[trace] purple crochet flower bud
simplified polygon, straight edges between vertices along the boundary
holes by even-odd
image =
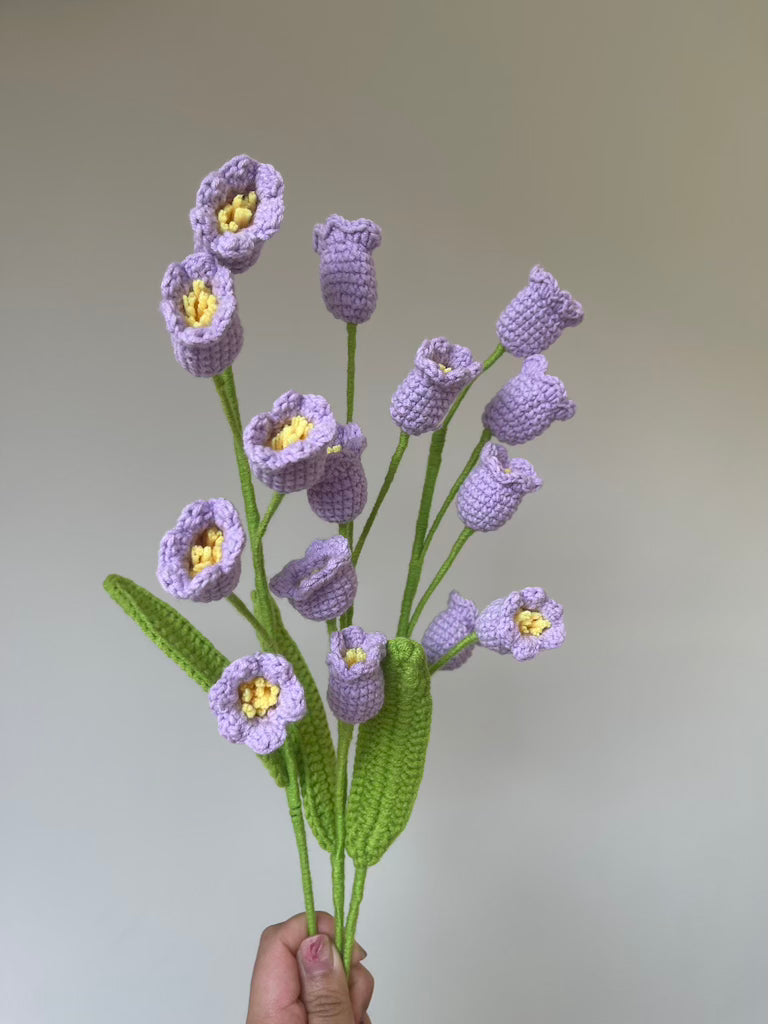
[[[372,253],[381,244],[381,227],[366,218],[350,221],[334,213],[324,224],[315,225],[313,237],[314,251],[320,255],[320,279],[324,304],[334,317],[348,323],[361,324],[370,319],[375,309],[377,300],[377,285]]]
[[[327,662],[329,669],[328,703],[334,715],[340,720],[349,724],[360,724],[373,718],[380,712],[384,702],[385,690],[384,678],[381,663],[386,653],[387,639],[382,633],[366,633],[361,627],[351,626],[332,634]]]
[[[198,377],[210,377],[222,372],[232,364],[242,348],[243,338],[231,273],[207,253],[194,253],[179,263],[172,263],[166,271],[161,286],[162,300],[160,308],[172,341],[175,358],[184,369]]]
[[[553,649],[562,645],[566,636],[562,606],[549,598],[542,588],[530,587],[496,600],[483,610],[478,617],[475,627],[480,645],[502,654],[511,654],[519,661],[529,660],[537,655],[540,651]]]
[[[510,458],[505,448],[501,445],[490,442],[482,449],[479,465],[470,473],[458,492],[456,505],[459,516],[469,529],[486,532],[500,528],[511,518],[525,495],[539,489],[542,483],[530,462],[522,458]]]
[[[357,424],[340,425],[331,445],[327,449],[327,458],[322,479],[307,491],[308,502],[315,514],[328,522],[343,523],[352,521],[362,512],[367,500],[367,479],[360,459],[368,442]]]
[[[235,589],[239,581],[241,570],[241,556],[245,542],[245,535],[236,510],[230,502],[224,499],[194,501],[183,509],[175,527],[165,534],[160,544],[157,577],[163,588],[177,598],[203,602],[208,602],[228,597]]]
[[[283,493],[289,493],[312,487],[323,478],[329,448],[337,431],[337,425],[329,405],[321,396],[287,391],[276,400],[270,413],[256,415],[244,430],[244,448],[253,471],[258,479],[273,490]]]
[[[554,276],[540,266],[534,266],[530,272],[528,284],[505,309],[498,320],[496,329],[499,339],[506,350],[515,356],[524,357],[542,352],[557,340],[566,327],[578,325],[583,321],[583,307],[566,291],[560,289]]]
[[[408,435],[418,435],[437,429],[459,393],[478,376],[482,369],[482,364],[473,360],[470,349],[450,343],[447,339],[440,337],[422,342],[415,357],[415,367],[400,385],[393,396],[390,409],[391,418]]]
[[[543,355],[533,355],[526,359],[519,374],[513,378],[490,400],[483,413],[483,424],[501,441],[510,444],[522,444],[543,433],[554,420],[566,420],[572,417],[576,410],[575,404],[568,399],[564,384],[557,377],[546,375],[547,361]]]
[[[302,558],[290,562],[268,583],[275,596],[287,598],[292,606],[304,617],[316,621],[325,621],[335,618],[349,609],[354,600],[357,588],[357,577],[348,542],[340,534],[326,540],[317,540],[310,544]]]
[[[280,656],[267,652],[239,658],[229,664],[220,678],[209,691],[209,703],[218,720],[220,734],[232,743],[243,743],[260,755],[270,754],[284,744],[287,734],[287,725],[301,720],[307,712],[304,691],[289,662]]]
[[[472,601],[461,596],[458,591],[452,590],[449,596],[447,608],[436,616],[426,628],[422,641],[428,663],[432,665],[438,661],[451,649],[474,632],[478,609]],[[446,670],[452,670],[458,668],[468,660],[474,649],[473,645],[466,648],[441,667]]]
[[[284,184],[281,176],[271,165],[257,162],[245,154],[232,158],[220,168],[205,177],[198,190],[195,207],[190,211],[190,220],[193,228],[196,250],[209,252],[222,264],[235,273],[243,272],[253,265],[259,257],[263,244],[280,229],[284,212]]]

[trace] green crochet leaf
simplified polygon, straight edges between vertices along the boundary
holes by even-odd
[[[229,659],[219,652],[207,638],[171,606],[128,578],[111,573],[104,581],[104,589],[137,624],[148,638],[207,692],[217,681],[229,663]],[[286,787],[288,779],[281,751],[260,758],[279,786]]]
[[[357,867],[369,867],[378,862],[407,824],[414,806],[423,774],[431,725],[432,703],[430,688],[430,674],[425,653],[420,644],[402,637],[397,637],[389,642],[387,656],[383,663],[385,679],[385,703],[379,715],[360,726],[353,775],[347,807],[347,849]]]

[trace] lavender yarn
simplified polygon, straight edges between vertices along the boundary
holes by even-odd
[[[163,536],[159,551],[157,577],[164,589],[175,597],[200,602],[208,602],[228,597],[235,589],[239,581],[241,570],[241,556],[245,543],[245,535],[237,512],[233,505],[225,499],[195,501],[183,509],[175,526]],[[202,533],[213,526],[223,532],[222,559],[194,575],[191,571],[191,549]]]
[[[310,544],[302,558],[291,561],[269,582],[269,587],[277,597],[287,598],[289,602],[303,617],[316,621],[328,621],[347,611],[354,601],[357,588],[357,576],[348,542],[341,534],[326,540],[317,540]]]
[[[361,219],[350,221],[335,213],[322,224],[315,225],[313,236],[314,251],[320,255],[320,276],[322,295],[327,309],[334,317],[347,323],[360,324],[370,319],[377,304],[377,284],[372,252],[381,244],[381,228],[371,220]]]
[[[273,490],[282,493],[289,493],[312,487],[322,479],[328,454],[328,448],[337,432],[337,425],[328,402],[321,396],[287,391],[274,402],[271,412],[255,416],[246,427],[244,433],[244,448],[253,472],[260,481]],[[271,441],[283,427],[297,417],[303,417],[313,426],[306,440],[297,441],[276,452],[271,446]]]
[[[239,317],[232,276],[228,268],[219,265],[208,253],[194,253],[179,263],[172,263],[166,271],[161,286],[162,300],[160,308],[172,341],[174,356],[179,364],[196,377],[211,377],[222,372],[232,364],[242,348],[243,331]],[[192,290],[194,280],[201,280],[217,299],[217,308],[210,327],[191,327],[187,324],[182,298]]]
[[[529,283],[503,311],[497,323],[496,330],[500,341],[506,350],[515,356],[524,357],[542,352],[558,339],[566,327],[578,325],[583,321],[583,308],[567,291],[561,290],[553,275],[540,266],[533,266],[529,276]]]
[[[449,596],[447,608],[436,616],[427,627],[421,642],[430,665],[435,664],[451,649],[474,632],[478,610],[474,602],[461,596],[458,591],[452,590]],[[468,660],[474,650],[474,644],[467,647],[443,665],[441,669],[450,670],[458,668]]]
[[[511,518],[525,495],[539,489],[542,483],[530,462],[522,458],[510,458],[505,448],[501,445],[490,442],[483,447],[479,464],[469,475],[458,492],[456,504],[458,513],[465,526],[472,530],[489,532],[499,528]]]
[[[360,724],[373,718],[380,712],[384,702],[385,692],[384,678],[381,663],[386,653],[387,639],[382,633],[366,633],[361,627],[351,626],[332,634],[327,662],[329,669],[328,703],[333,714],[340,720],[349,724]],[[347,651],[364,651],[365,660],[347,665],[345,658]]]
[[[258,162],[245,154],[231,158],[221,167],[204,178],[198,190],[195,207],[190,211],[190,219],[193,229],[196,250],[210,252],[218,261],[234,273],[244,272],[257,261],[264,243],[280,229],[284,212],[284,185],[282,177],[271,165]],[[220,233],[217,213],[238,194],[256,192],[258,203],[250,224],[234,233]]]
[[[569,420],[574,414],[577,406],[568,399],[564,384],[556,377],[545,374],[548,366],[545,356],[539,354],[528,357],[524,362],[520,373],[503,386],[487,405],[483,414],[483,424],[499,440],[508,444],[522,444],[541,434],[556,420]]]
[[[367,441],[358,424],[339,425],[336,435],[328,449],[323,476],[319,482],[307,490],[308,501],[314,513],[326,521],[336,523],[350,522],[359,516],[367,502],[367,478],[360,458],[367,445]]]
[[[405,433],[414,436],[437,429],[460,392],[480,374],[483,364],[473,360],[470,349],[451,343],[443,337],[423,341],[417,351],[414,368],[396,390],[391,402],[390,413],[394,422]]]
[[[475,628],[478,635],[478,643],[482,646],[502,654],[512,654],[517,661],[530,660],[541,651],[557,648],[564,642],[566,634],[562,606],[549,598],[542,588],[530,587],[496,600],[483,610],[478,617]],[[524,611],[537,612],[550,623],[539,636],[523,634],[516,620],[515,616]]]
[[[307,713],[304,691],[289,662],[280,656],[268,653],[262,653],[241,658],[229,664],[220,678],[209,691],[209,705],[217,717],[220,735],[233,743],[243,743],[260,755],[270,754],[284,744],[287,734],[287,725],[301,720]],[[276,704],[262,716],[247,717],[242,710],[240,691],[242,685],[260,677],[280,689]]]

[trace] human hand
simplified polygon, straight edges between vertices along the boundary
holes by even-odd
[[[318,935],[308,938],[306,914],[299,914],[282,923],[269,926],[262,934],[252,976],[250,998],[246,1024],[371,1024],[367,1011],[373,992],[374,982],[372,974],[359,962],[368,954],[355,942],[348,984],[341,957],[333,942],[335,927],[334,917],[320,911],[317,915]]]

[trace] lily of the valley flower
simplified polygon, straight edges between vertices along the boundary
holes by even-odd
[[[327,621],[335,618],[347,610],[353,604],[357,588],[357,576],[348,542],[341,534],[326,540],[317,540],[310,544],[302,558],[291,561],[269,582],[269,587],[276,596],[288,599],[289,603],[304,617],[316,621]]]
[[[524,362],[520,373],[505,384],[486,406],[483,415],[483,424],[500,441],[510,444],[522,444],[540,435],[556,420],[566,420],[572,417],[576,410],[575,403],[568,399],[565,387],[559,378],[546,374],[547,358],[541,354],[528,357]]]
[[[480,374],[483,365],[473,359],[470,349],[450,343],[447,339],[439,337],[424,341],[417,350],[414,367],[399,386],[392,398],[390,412],[392,419],[404,433],[415,436],[437,429],[460,392]]]
[[[241,556],[245,542],[245,535],[237,512],[233,505],[225,499],[195,501],[183,508],[175,527],[165,534],[161,542],[158,561],[157,576],[163,588],[177,598],[203,602],[208,602],[228,597],[235,589],[239,581],[241,569]]]
[[[320,255],[320,277],[323,299],[328,310],[336,318],[349,323],[360,324],[370,319],[375,309],[377,300],[377,285],[372,253],[381,243],[381,228],[368,219],[348,220],[334,213],[324,224],[315,225],[313,237],[314,251]]]
[[[385,694],[384,678],[381,663],[386,653],[387,639],[382,633],[366,633],[361,627],[351,626],[332,634],[330,641],[330,650],[326,660],[329,668],[328,702],[332,712],[339,720],[351,724],[360,724],[376,716],[383,706]]]
[[[455,646],[474,632],[478,610],[474,602],[461,596],[458,591],[452,590],[449,596],[447,608],[436,616],[426,628],[422,641],[429,665],[433,665]],[[464,649],[442,666],[446,671],[458,668],[468,660],[473,651],[473,644]]]
[[[244,447],[255,476],[274,491],[288,493],[310,488],[323,478],[329,448],[336,434],[337,424],[327,400],[318,395],[305,395],[290,390],[275,400],[271,412],[255,416],[244,430]]]
[[[367,501],[367,478],[360,458],[367,445],[367,440],[357,424],[352,423],[338,426],[337,433],[327,451],[327,458],[322,479],[307,490],[308,501],[315,514],[328,522],[345,523],[352,521],[360,515]]]
[[[566,327],[578,325],[583,321],[583,307],[566,291],[560,289],[557,280],[541,266],[534,266],[530,272],[529,283],[503,311],[497,323],[497,334],[501,343],[508,352],[519,357],[525,357],[542,352],[558,339]]]
[[[498,529],[511,518],[525,495],[539,489],[542,483],[530,462],[522,458],[510,458],[506,449],[501,445],[490,442],[483,447],[479,462],[463,483],[457,495],[456,504],[457,511],[465,526],[473,530],[488,532]]]
[[[519,661],[529,660],[537,655],[540,651],[553,649],[562,645],[566,635],[562,606],[549,598],[542,588],[530,587],[494,601],[479,614],[475,627],[480,645],[502,654],[511,654]]]

